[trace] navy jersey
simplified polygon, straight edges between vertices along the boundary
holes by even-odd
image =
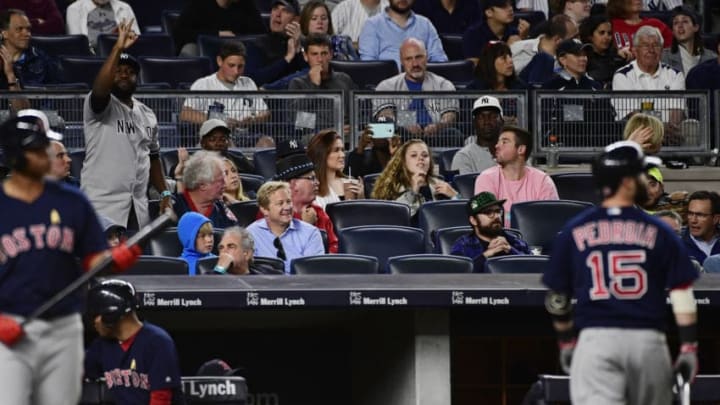
[[[636,208],[612,208],[594,207],[583,212],[571,220],[556,237],[549,266],[542,280],[552,290],[572,295],[577,301],[575,308],[575,328],[596,327],[646,328],[663,330],[667,304],[667,289],[690,284],[699,276],[680,240],[666,224]]]
[[[123,349],[118,341],[113,339],[99,338],[95,340],[87,350],[85,358],[85,377],[90,378],[97,378],[104,377],[105,383],[115,402],[119,404],[148,404],[150,400],[150,394],[152,390],[173,389],[173,403],[182,403],[181,381],[178,357],[173,340],[163,329],[145,321],[142,327],[135,336],[127,350]]]
[[[28,203],[7,196],[0,185],[0,256],[0,311],[24,316],[29,314],[56,293],[83,274],[78,260],[107,249],[107,243],[95,212],[87,199],[78,189],[53,181],[46,181],[43,192],[34,202]],[[62,300],[42,316],[47,319],[80,311],[81,295],[79,291]]]

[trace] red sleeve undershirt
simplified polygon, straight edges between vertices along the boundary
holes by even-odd
[[[151,391],[151,395],[149,405],[170,405],[172,398],[172,391],[170,388],[155,390]]]

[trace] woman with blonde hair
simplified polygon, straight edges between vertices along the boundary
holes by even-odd
[[[660,150],[663,142],[665,130],[664,125],[659,119],[651,115],[643,113],[635,113],[626,123],[623,134],[623,139],[633,141],[639,144],[642,148],[645,154],[657,154]]]
[[[454,199],[459,197],[459,193],[444,181],[434,176],[434,166],[429,148],[422,140],[412,139],[401,145],[377,180],[372,193],[372,198],[384,200],[397,201],[407,204],[411,211],[411,216],[415,216],[421,205],[427,201],[441,199]]]
[[[364,198],[364,189],[362,181],[345,176],[343,172],[346,163],[344,145],[341,135],[332,129],[318,132],[310,141],[307,148],[307,155],[313,163],[319,184],[319,190],[315,202],[324,209],[327,204],[344,200]]]
[[[223,199],[226,204],[229,204],[240,201],[246,201],[251,199],[244,193],[238,169],[234,162],[228,158],[223,158],[225,187],[223,194]]]

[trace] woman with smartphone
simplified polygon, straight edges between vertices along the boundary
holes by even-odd
[[[375,184],[372,194],[372,198],[386,200],[398,201],[407,204],[410,208],[411,216],[415,216],[421,205],[427,201],[446,199],[455,199],[460,197],[459,193],[446,182],[434,175],[434,166],[429,148],[423,140],[413,139],[404,143],[393,156],[387,166],[383,171]]]
[[[307,153],[310,159],[314,163],[316,175],[319,183],[319,190],[315,202],[324,209],[327,204],[344,200],[364,198],[364,189],[363,182],[358,179],[354,179],[343,174],[345,167],[345,151],[342,136],[333,130],[326,130],[320,132],[313,137],[308,144]]]

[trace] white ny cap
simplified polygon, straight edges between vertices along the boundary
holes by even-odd
[[[473,107],[472,114],[475,114],[477,110],[484,108],[494,108],[498,110],[500,116],[503,116],[503,112],[502,108],[498,99],[492,96],[482,96],[474,101]]]
[[[42,121],[44,129],[48,138],[52,140],[60,141],[63,139],[63,135],[51,129],[48,118],[44,112],[36,109],[22,109],[17,114],[18,117],[30,116],[38,118]]]

